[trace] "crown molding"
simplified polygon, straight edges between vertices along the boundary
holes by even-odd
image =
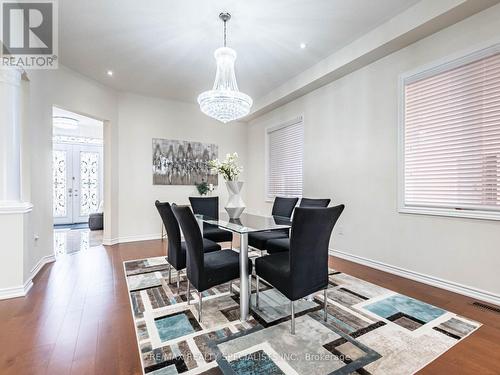
[[[0,201],[0,215],[5,214],[24,214],[32,211],[33,207],[33,204],[29,202],[16,202],[4,201]]]

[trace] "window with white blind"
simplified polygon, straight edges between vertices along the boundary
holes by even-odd
[[[275,196],[294,197],[301,197],[303,189],[303,164],[304,142],[304,130],[302,117],[281,125],[267,129],[267,134],[266,145],[267,149],[266,184],[266,196],[268,200],[272,200]]]
[[[500,46],[496,46],[402,79],[403,96],[402,127],[401,137],[402,143],[402,193],[400,199],[400,211],[406,212],[468,217],[500,220]]]

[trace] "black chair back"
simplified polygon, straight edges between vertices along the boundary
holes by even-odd
[[[290,256],[290,270],[293,294],[296,298],[301,298],[320,289],[325,288],[328,283],[328,254],[329,242],[333,228],[344,209],[344,204],[329,208],[304,208],[299,207],[295,209],[291,230],[289,258]]]
[[[279,216],[286,217],[290,218],[295,207],[298,201],[298,198],[294,198],[276,197],[273,204],[272,212],[272,216]]]
[[[218,220],[219,216],[219,199],[216,195],[216,197],[189,197],[189,198],[193,213],[201,215],[208,216],[214,219]]]
[[[172,209],[175,216],[178,221],[183,232],[187,251],[187,277],[196,289],[200,290],[201,284],[201,279],[204,272],[204,262],[203,239],[198,223],[194,215],[189,206],[181,206],[173,205]]]
[[[320,199],[306,198],[302,198],[299,207],[328,207],[331,201],[331,199]]]
[[[181,235],[179,225],[173,213],[171,206],[168,202],[162,202],[158,201],[155,201],[155,205],[161,217],[167,233],[168,241],[168,251],[167,258],[169,262],[172,266],[177,269],[184,268],[185,261],[184,260],[181,253]]]

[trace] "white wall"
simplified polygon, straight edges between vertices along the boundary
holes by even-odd
[[[398,96],[398,79],[400,74],[474,46],[484,47],[486,40],[500,40],[500,5],[497,5],[357,71],[252,121],[248,130],[247,206],[256,212],[269,214],[271,205],[265,202],[264,187],[264,153],[265,128],[304,115],[305,132],[304,197],[333,197],[333,204],[345,203],[346,208],[332,237],[331,248],[419,273],[429,275],[500,295],[500,222],[402,214],[397,212]],[[339,228],[343,229],[343,235],[339,235]]]
[[[85,115],[105,121],[105,142],[109,141],[105,153],[105,168],[109,168],[113,164],[117,163],[117,96],[116,92],[61,66],[60,69],[52,71],[29,71],[29,97],[27,101],[28,120],[27,135],[23,148],[25,158],[29,158],[30,169],[29,184],[31,188],[30,197],[22,197],[34,205],[31,215],[31,232],[29,236],[30,253],[27,262],[29,269],[33,268],[41,258],[53,255],[52,202],[52,109],[54,105]],[[114,194],[118,192],[117,171],[113,181],[109,176],[107,182],[105,177],[105,200],[112,203],[105,206],[109,210],[105,214],[107,218],[106,231],[105,236],[113,237],[113,233],[118,233],[117,199]],[[114,206],[114,211],[110,212],[110,206]],[[34,241],[34,236],[39,236],[38,240]],[[23,185],[29,183],[23,180]]]
[[[152,184],[152,138],[161,138],[197,141],[217,144],[219,148],[219,158],[224,158],[227,153],[238,152],[243,165],[246,165],[246,126],[238,123],[223,124],[202,114],[197,105],[187,103],[163,100],[129,94],[121,94],[119,100],[119,189],[119,236],[121,241],[145,238],[157,238],[160,234],[161,222],[154,204],[155,199],[189,205],[188,196],[198,196],[195,186],[161,186]],[[219,196],[221,208],[227,199],[227,192],[222,178],[219,178],[219,186],[213,194]],[[244,186],[243,196],[246,190]],[[244,180],[244,173],[241,179]]]
[[[106,240],[130,240],[159,236],[160,221],[153,204],[155,199],[187,203],[187,196],[196,193],[194,187],[178,186],[153,186],[151,172],[151,138],[156,137],[219,143],[219,153],[222,158],[227,152],[239,151],[246,171],[242,179],[246,181],[243,192],[249,212],[270,213],[270,204],[265,202],[264,187],[264,128],[303,114],[305,118],[305,196],[332,197],[335,203],[344,203],[348,206],[338,225],[331,246],[336,249],[370,259],[500,294],[500,222],[398,214],[397,209],[397,84],[399,74],[491,39],[500,38],[500,6],[496,6],[391,55],[252,121],[250,125],[232,124],[223,125],[202,115],[196,105],[118,93],[65,68],[54,71],[29,71],[29,100],[26,106],[29,117],[23,155],[23,198],[35,204],[29,222],[29,252],[25,269],[31,269],[42,257],[52,254],[52,197],[51,174],[52,105],[105,121],[105,162]],[[226,191],[222,184],[218,187],[222,205],[225,201]],[[343,227],[344,235],[338,235],[338,227]],[[37,241],[32,240],[35,234],[41,238]]]
[[[25,270],[30,270],[43,258],[53,254],[52,219],[52,110],[54,106],[104,121],[104,176],[105,226],[104,241],[110,243],[160,237],[161,221],[154,205],[156,199],[188,204],[188,195],[198,195],[194,186],[153,186],[152,181],[152,138],[166,138],[217,143],[219,147],[219,157],[223,158],[227,152],[238,152],[244,165],[246,161],[246,126],[238,123],[222,124],[202,114],[197,105],[126,94],[117,92],[66,68],[62,67],[54,71],[30,71],[27,92],[26,108],[28,121],[23,142],[23,199],[32,202],[34,206],[28,225],[28,245],[29,249],[24,266]],[[222,207],[227,195],[223,180],[214,194],[219,195]]]

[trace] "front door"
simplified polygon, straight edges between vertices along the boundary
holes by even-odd
[[[102,146],[95,146],[71,144],[54,144],[53,153],[53,212],[55,224],[67,224],[87,222],[89,214],[97,211],[102,195]]]

